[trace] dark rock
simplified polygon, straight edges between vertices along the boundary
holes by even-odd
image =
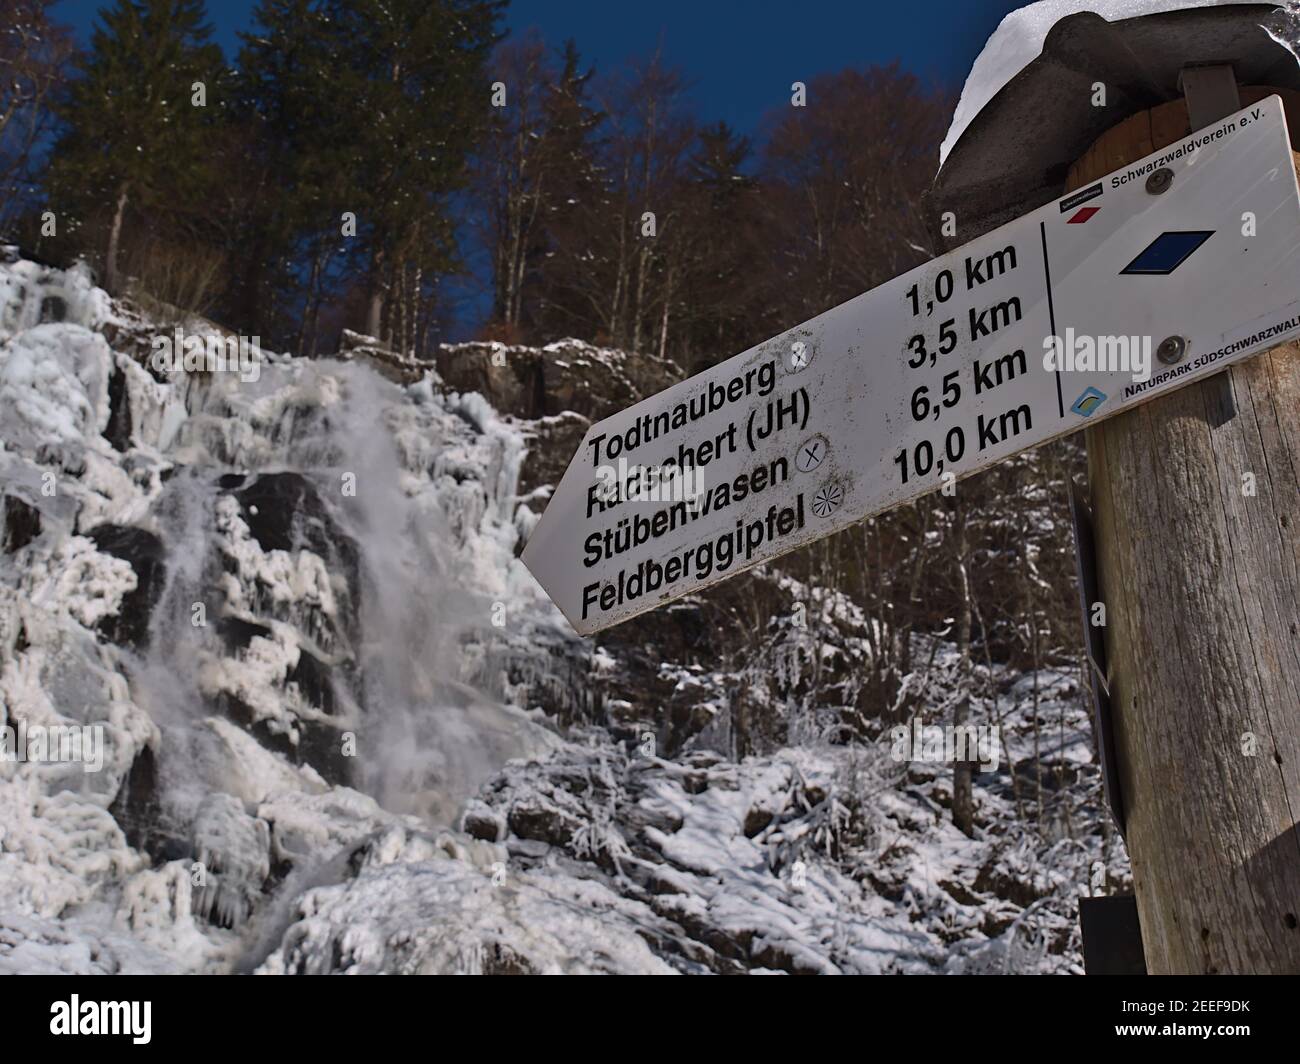
[[[572,412],[566,412],[554,418],[534,422],[528,426],[529,444],[520,470],[518,491],[521,497],[528,497],[540,487],[557,485],[569,463],[577,451],[591,423],[587,418]],[[527,500],[533,512],[542,513],[546,502],[535,497]]]
[[[650,892],[659,895],[682,894],[686,893],[664,870],[652,866],[644,871],[642,885]]]
[[[565,846],[573,836],[576,826],[568,821],[555,808],[517,803],[509,810],[508,821],[511,832],[519,838],[544,842],[556,846]]]
[[[692,795],[701,794],[708,790],[709,782],[707,774],[703,773],[685,773],[682,778],[681,783],[685,792]]]
[[[484,395],[497,410],[526,418],[545,416],[544,379],[536,352],[531,349],[500,348],[491,344],[464,344],[440,349],[436,358],[437,371],[447,386],[459,392],[478,392]],[[500,355],[494,360],[494,354],[499,351]]]
[[[250,530],[264,551],[276,550],[293,551],[306,547],[324,556],[330,553],[333,524],[314,485],[299,473],[280,472],[260,475],[250,484],[234,492]]]
[[[673,834],[680,830],[683,824],[683,817],[677,810],[667,807],[653,807],[642,804],[633,804],[625,811],[624,815],[629,828],[636,833],[642,832],[647,828],[653,828],[665,834]]]
[[[265,719],[256,718],[250,706],[227,692],[223,692],[216,697],[217,707],[267,749],[280,754],[296,766],[308,765],[330,784],[348,786],[352,784],[352,759],[344,754],[340,730],[329,723],[299,719],[295,721],[298,738],[296,744],[287,732],[273,729]]]
[[[3,531],[0,535],[0,549],[7,553],[14,553],[26,546],[41,534],[43,525],[40,511],[19,497],[5,494],[3,498]]]
[[[374,338],[343,329],[341,339],[341,348],[338,354],[339,359],[359,361],[369,366],[382,376],[400,385],[407,385],[417,382],[432,368],[432,364],[404,357],[389,349]]]
[[[129,845],[150,855],[156,863],[186,858],[192,851],[187,837],[172,830],[162,808],[157,759],[152,749],[146,745],[137,753],[108,810],[123,832]]]
[[[336,712],[336,697],[329,666],[306,650],[300,648],[298,662],[288,674],[286,678],[286,683],[296,684],[304,697],[324,713],[333,716]]]
[[[981,906],[988,900],[975,894],[964,884],[955,880],[939,880],[937,885],[956,901],[960,904],[970,906]]]
[[[707,921],[706,917],[699,916],[676,905],[666,904],[663,897],[652,895],[644,899],[653,910],[679,926],[688,938],[707,947],[711,954],[708,962],[713,970],[723,973],[739,974],[749,968],[750,950],[755,932],[749,928],[722,929]]]
[[[67,303],[61,296],[47,295],[42,300],[39,315],[39,323],[57,323],[62,322],[66,319],[67,311]]]
[[[124,453],[130,449],[133,426],[126,384],[126,374],[119,369],[115,369],[108,381],[108,395],[110,412],[108,422],[103,434],[116,451]]]
[[[138,586],[123,597],[119,613],[101,620],[98,627],[104,637],[117,644],[142,649],[148,645],[150,621],[153,609],[162,593],[165,580],[165,550],[161,540],[149,531],[131,526],[104,524],[86,533],[100,551],[128,562],[136,574]]]
[[[273,632],[269,627],[234,616],[223,616],[216,621],[216,628],[228,653],[235,654],[245,649],[255,637],[269,638]]]
[[[998,865],[994,858],[989,858],[980,869],[972,886],[973,891],[983,894],[989,894],[1017,905],[1026,908],[1043,896],[1043,892],[1029,879],[1020,878]]]
[[[501,841],[503,824],[498,816],[494,815],[489,809],[468,809],[462,820],[462,830],[474,838],[493,843]]]
[[[252,534],[264,551],[281,550],[290,552],[306,549],[323,558],[333,570],[341,571],[354,604],[357,600],[360,580],[359,550],[354,540],[342,531],[312,482],[300,474],[291,471],[258,475],[251,483],[233,492],[241,507],[242,515]],[[355,611],[347,610],[349,622],[355,625]]]
[[[481,957],[481,975],[525,975],[536,974],[536,970],[527,959],[501,943],[492,943],[484,947]]]
[[[568,340],[541,349],[486,343],[443,345],[436,356],[437,371],[446,386],[454,391],[482,393],[496,410],[528,420],[570,411],[595,422],[682,379],[685,373],[673,362],[648,354],[632,355]]]
[[[803,974],[812,975],[821,974],[821,969],[806,963],[778,945],[759,940],[754,946],[751,952],[751,958],[756,965],[773,970],[783,971],[792,974]]]
[[[759,807],[753,807],[748,810],[744,819],[743,830],[746,837],[753,838],[770,825],[774,818],[773,810]]]

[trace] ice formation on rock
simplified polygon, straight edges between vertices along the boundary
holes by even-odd
[[[83,270],[59,271],[20,261],[0,267],[0,725],[94,725],[106,736],[102,772],[67,763],[0,761],[0,971],[526,971],[530,972],[1078,970],[1073,901],[1103,849],[1086,717],[1069,673],[1047,670],[1031,700],[1020,677],[994,669],[988,686],[1022,690],[1007,718],[1007,744],[1023,753],[1032,709],[1060,723],[1059,775],[1090,799],[1071,840],[1032,837],[1018,825],[1007,774],[976,781],[983,837],[967,840],[948,823],[944,773],[885,761],[875,747],[833,746],[819,737],[837,707],[812,705],[815,677],[872,656],[872,624],[841,595],[774,581],[772,590],[818,603],[822,642],[780,629],[775,667],[747,679],[750,697],[788,725],[791,747],[734,763],[728,710],[738,676],[695,650],[709,635],[687,603],[602,646],[575,638],[515,554],[586,419],[673,370],[574,342],[514,353],[586,412],[539,409],[511,418],[427,368],[351,359],[307,361],[260,351],[258,379],[149,367],[150,337],[165,327],[107,299]],[[936,642],[923,652],[942,666],[954,653]],[[464,362],[488,353],[468,344],[451,352]]]

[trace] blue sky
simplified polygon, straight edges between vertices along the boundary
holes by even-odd
[[[788,101],[792,81],[807,81],[818,73],[897,60],[924,78],[959,89],[978,51],[1003,16],[1022,3],[1004,0],[668,0],[512,0],[505,22],[514,35],[536,26],[554,46],[573,36],[586,61],[608,71],[661,45],[668,62],[684,70],[704,121],[724,120],[749,133],[769,108]],[[207,10],[217,39],[231,58],[238,46],[237,32],[248,27],[255,0],[210,0]],[[54,12],[85,41],[102,0],[60,0]]]

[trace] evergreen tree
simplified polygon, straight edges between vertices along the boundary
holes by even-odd
[[[258,173],[251,230],[258,278],[248,278],[241,297],[244,313],[266,317],[259,305],[272,292],[276,295],[273,334],[305,354],[316,350],[322,306],[348,304],[346,284],[359,279],[366,291],[364,330],[407,349],[415,349],[434,314],[431,306],[439,277],[457,268],[455,195],[466,182],[468,159],[486,125],[490,104],[485,62],[497,38],[498,0],[262,0],[240,55],[239,114],[251,131]],[[296,336],[289,335],[288,318],[297,317]]]
[[[316,0],[264,0],[254,11],[255,32],[242,34],[235,119],[247,153],[242,171],[248,175],[243,210],[235,212],[234,224],[241,232],[248,268],[241,274],[232,311],[242,321],[256,322],[259,332],[274,344],[308,354],[315,348],[315,324],[320,303],[329,293],[331,272],[346,269],[349,244],[342,236],[342,214],[348,207],[346,160],[351,146],[328,139],[334,57],[332,32]]]
[[[357,214],[369,260],[366,329],[372,335],[395,332],[396,321],[384,319],[390,295],[399,298],[398,310],[405,312],[410,268],[420,277],[451,271],[458,266],[451,196],[466,184],[468,158],[487,125],[490,100],[484,66],[499,36],[497,24],[503,0],[328,0],[323,6],[334,40],[335,66],[327,86],[334,107],[324,119],[328,142],[350,146],[344,161]]]
[[[692,180],[708,191],[712,206],[723,210],[732,202],[739,191],[753,188],[756,183],[753,177],[744,173],[743,167],[752,152],[749,138],[738,135],[724,120],[700,129],[696,148],[691,157],[688,167]]]
[[[721,122],[702,128],[687,166],[692,204],[687,228],[691,236],[686,265],[689,299],[677,316],[684,327],[687,368],[695,373],[765,337],[753,335],[756,263],[761,261],[765,243],[759,222],[760,198],[758,181],[745,168],[751,156],[751,140],[736,133],[726,122]]]
[[[202,0],[119,0],[101,13],[89,51],[79,59],[77,77],[57,112],[63,127],[52,154],[48,178],[51,208],[72,226],[98,224],[109,218],[103,249],[104,283],[111,290],[117,289],[119,247],[128,214],[156,225],[160,215],[180,209],[201,207],[214,175],[204,150],[217,108],[194,105],[195,83],[203,82],[203,94],[216,96],[222,74],[221,50],[210,42]]]
[[[602,148],[601,132],[606,116],[588,100],[594,68],[583,72],[580,54],[572,38],[563,45],[559,74],[548,89],[544,105],[544,135],[549,170],[555,175],[544,208],[544,258],[539,266],[537,287],[526,299],[525,317],[534,332],[548,339],[565,335],[596,336],[601,326],[590,302],[585,298],[586,280],[593,275],[593,250],[610,237],[605,225],[609,203],[606,173],[600,157]]]
[[[567,39],[563,47],[558,78],[548,90],[544,107],[547,150],[553,163],[565,176],[565,202],[556,202],[553,209],[561,214],[570,197],[582,202],[599,198],[603,183],[603,174],[598,159],[600,129],[607,116],[587,100],[595,68],[582,72],[580,55],[574,39]]]

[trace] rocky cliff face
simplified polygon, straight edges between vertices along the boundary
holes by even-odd
[[[826,742],[847,697],[839,679],[871,652],[870,625],[842,598],[771,573],[724,584],[726,600],[687,601],[587,642],[574,636],[517,560],[518,548],[589,422],[676,379],[677,367],[569,342],[539,350],[468,344],[443,349],[435,371],[354,346],[346,358],[309,362],[258,351],[256,377],[151,360],[160,325],[108,300],[84,275],[18,262],[0,268],[0,721],[13,737],[75,726],[103,739],[99,767],[64,758],[0,759],[0,971],[877,971],[1078,966],[1071,896],[1085,889],[1090,862],[1109,859],[1099,817],[1082,811],[1097,789],[1084,716],[1068,676],[1049,675],[1007,715],[1009,745],[1028,742],[1031,704],[1059,728],[1059,780],[1082,798],[1071,847],[1021,833],[1007,767],[979,778],[980,838],[965,839],[944,818],[951,791],[944,770],[890,761],[883,746]],[[762,628],[763,665],[718,615],[784,617],[795,596],[824,612],[817,639],[776,619]],[[990,679],[1012,693],[1028,681],[1008,673]]]

